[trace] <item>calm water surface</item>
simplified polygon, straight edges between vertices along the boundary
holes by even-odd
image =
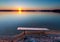
[[[2,13],[4,14],[0,13],[0,35],[14,35],[20,33],[20,31],[16,30],[18,26],[19,27],[41,27],[48,28],[52,30],[60,30],[60,14],[58,13],[32,13],[24,14],[10,13]]]

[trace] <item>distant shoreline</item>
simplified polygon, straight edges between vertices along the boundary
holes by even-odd
[[[17,11],[26,12],[51,12],[60,13],[60,9],[55,9],[53,10],[0,10],[0,12],[19,12]]]

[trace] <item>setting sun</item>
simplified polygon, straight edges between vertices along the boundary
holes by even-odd
[[[21,14],[22,12],[22,10],[21,12],[22,8],[18,8],[18,13]]]

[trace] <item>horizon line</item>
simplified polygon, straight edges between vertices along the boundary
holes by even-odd
[[[17,11],[26,12],[53,12],[60,13],[60,9],[55,9],[51,10],[47,9],[43,10],[32,10],[34,9],[28,10],[22,10],[24,9],[18,10],[12,10],[8,9],[10,10],[4,9],[3,11],[1,8],[0,12],[19,12]]]

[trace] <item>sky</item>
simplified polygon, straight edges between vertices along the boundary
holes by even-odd
[[[56,8],[60,9],[60,0],[0,0],[0,9],[10,9],[23,8],[34,8],[47,9],[56,9]]]

